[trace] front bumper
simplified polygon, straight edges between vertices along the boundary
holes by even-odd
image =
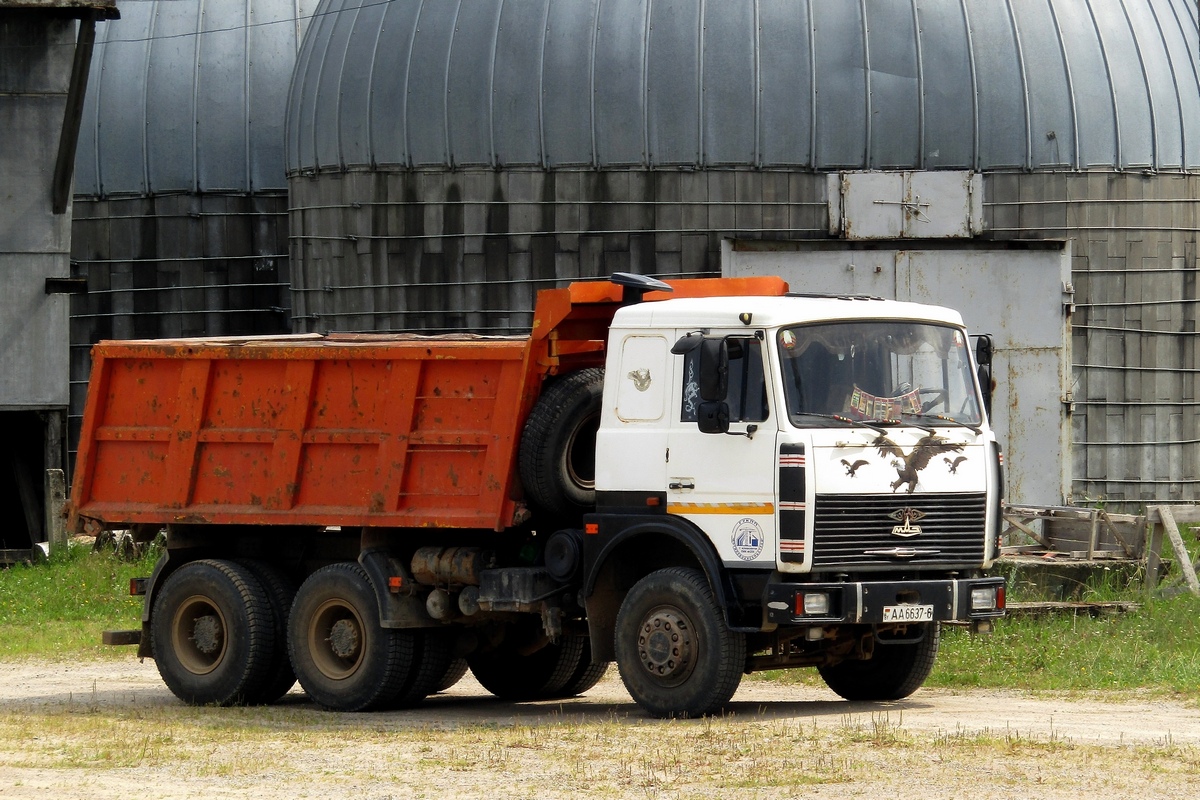
[[[769,624],[786,625],[883,624],[884,606],[932,606],[933,621],[952,621],[965,622],[996,618],[1004,615],[1005,578],[1001,577],[963,579],[818,583],[771,583],[766,587],[765,598],[766,619]],[[995,586],[997,603],[995,608],[974,610],[971,606],[971,590]],[[829,610],[822,614],[803,614],[804,594],[825,593],[829,595]]]

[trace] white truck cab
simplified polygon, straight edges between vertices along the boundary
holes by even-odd
[[[629,305],[617,312],[610,327],[596,462],[596,513],[587,518],[589,620],[594,650],[615,639],[615,657],[634,698],[653,711],[656,693],[672,688],[670,714],[679,705],[680,682],[692,681],[703,658],[699,634],[679,653],[679,630],[703,628],[685,597],[673,605],[672,592],[692,592],[677,581],[681,554],[689,551],[702,575],[729,635],[745,636],[744,671],[815,664],[833,689],[851,699],[894,699],[915,691],[931,670],[941,621],[965,622],[984,632],[1004,609],[1004,579],[983,576],[997,553],[1003,479],[1001,452],[987,419],[984,388],[991,390],[985,363],[981,371],[959,313],[944,308],[864,297],[789,295],[679,299]],[[665,565],[627,592],[616,564],[640,558]],[[625,596],[615,621],[601,609],[606,592]]]

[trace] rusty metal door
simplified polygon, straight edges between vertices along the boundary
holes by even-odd
[[[1014,249],[995,245],[972,247],[957,246],[904,249],[906,243],[892,242],[860,247],[845,242],[779,243],[774,249],[757,242],[747,249],[732,241],[724,248],[723,273],[729,276],[780,275],[797,291],[864,293],[888,298],[946,306],[960,310],[971,333],[990,333],[995,340],[994,371],[997,387],[993,403],[992,424],[1006,452],[1007,499],[1016,504],[1062,505],[1069,496],[1071,472],[1070,434],[1070,243],[1048,241]]]

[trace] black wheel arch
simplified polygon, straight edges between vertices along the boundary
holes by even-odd
[[[739,617],[734,606],[737,594],[729,573],[709,539],[697,526],[682,517],[663,515],[635,518],[599,519],[603,514],[586,517],[587,522],[599,524],[599,534],[585,537],[585,566],[582,593],[585,601],[593,661],[615,661],[614,640],[617,614],[626,594],[642,578],[660,569],[675,566],[695,567],[704,574],[731,630],[744,630],[737,624]]]

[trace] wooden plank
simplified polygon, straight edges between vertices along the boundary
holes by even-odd
[[[1200,585],[1188,551],[1185,546],[1176,523],[1171,506],[1156,506],[1151,508],[1156,509],[1162,521],[1162,525],[1174,550],[1188,586],[1193,595],[1200,596]]]
[[[1004,515],[1005,521],[1009,523],[1010,528],[1005,530],[1002,534],[1007,532],[1013,528],[1017,529],[1028,535],[1047,549],[1052,549],[1045,538],[1019,520],[1009,515]]]

